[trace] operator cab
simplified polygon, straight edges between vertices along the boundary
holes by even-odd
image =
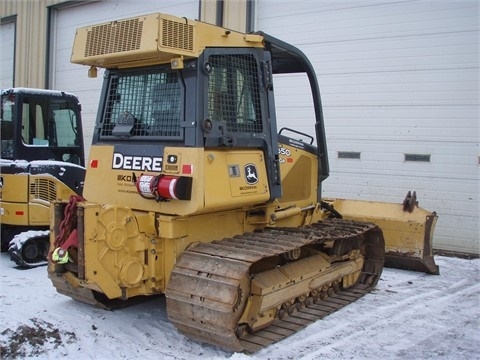
[[[21,88],[12,88],[1,91],[1,158],[7,160],[24,160],[28,161],[41,160],[59,161],[72,163],[84,167],[83,140],[80,113],[81,109],[78,100],[74,95],[58,91]]]

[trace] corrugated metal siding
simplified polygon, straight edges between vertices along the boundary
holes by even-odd
[[[87,159],[92,138],[102,83],[103,69],[99,69],[97,79],[87,78],[87,67],[69,63],[70,59],[75,32],[77,28],[98,23],[157,12],[161,12],[189,18],[198,18],[199,7],[198,0],[193,0],[180,2],[172,0],[159,2],[120,2],[106,1],[83,4],[72,7],[63,7],[58,9],[54,15],[53,40],[54,49],[52,59],[52,84],[54,89],[67,90],[77,95],[82,103],[82,111],[84,138]]]
[[[15,31],[15,21],[9,21],[11,22],[2,23],[0,29],[0,88],[5,88],[12,87],[14,83],[14,53]]]
[[[202,0],[200,6],[200,20],[212,24],[222,26],[229,29],[241,32],[246,32],[247,16],[247,0],[224,1],[222,4],[216,1],[206,0]],[[220,12],[221,24],[217,22],[217,12]]]
[[[246,0],[237,0],[235,1],[226,1],[224,8],[224,22],[223,26],[230,29],[242,32],[246,32]]]
[[[313,2],[259,1],[257,28],[298,46],[307,54],[316,68],[322,93],[330,159],[331,175],[324,184],[324,194],[328,196],[400,202],[408,189],[416,189],[421,205],[437,212],[440,216],[434,241],[435,248],[475,253],[479,252],[479,95],[479,6],[477,1],[466,0],[457,2],[435,1],[361,1],[341,2],[323,1]],[[299,128],[306,132],[313,132],[313,117],[301,88],[303,81],[292,77],[281,80],[289,82],[287,90],[277,93],[277,104],[283,124]],[[361,160],[337,159],[338,150],[361,152]],[[430,154],[430,162],[405,162],[405,154]]]
[[[17,31],[15,51],[15,86],[45,88],[46,51],[47,23],[47,7],[56,4],[66,1],[58,0],[24,1],[5,0],[0,1],[0,18],[16,15],[16,31]]]

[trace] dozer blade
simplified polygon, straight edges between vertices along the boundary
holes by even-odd
[[[379,226],[384,234],[385,244],[385,267],[416,271],[439,275],[439,268],[434,262],[432,242],[437,216],[435,212],[431,212],[419,207],[415,193],[408,192],[404,202],[399,204],[357,200],[335,199],[322,199],[329,205],[344,219],[373,222]]]

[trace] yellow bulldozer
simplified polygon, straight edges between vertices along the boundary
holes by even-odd
[[[83,198],[73,197],[67,202],[58,202],[51,208],[53,221],[50,238],[49,277],[59,293],[93,305],[108,307],[144,296],[165,294],[168,317],[178,330],[189,337],[233,351],[254,352],[291,334],[368,293],[377,284],[385,263],[406,268],[438,273],[432,254],[432,238],[436,214],[419,208],[414,192],[397,204],[321,198],[321,185],[329,173],[322,109],[316,75],[310,62],[299,49],[264,33],[243,34],[202,22],[157,13],[80,28],[76,33],[71,62],[89,66],[88,75],[95,76],[99,68],[105,68],[104,81],[85,180]],[[312,134],[304,134],[293,128],[277,129],[274,94],[276,74],[304,73],[309,80],[315,115]]]

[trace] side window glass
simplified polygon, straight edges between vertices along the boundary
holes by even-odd
[[[55,129],[57,140],[57,145],[60,147],[71,147],[77,145],[77,126],[76,128],[77,121],[75,112],[72,109],[66,108],[53,109],[53,116],[55,124]]]
[[[103,118],[101,136],[112,136],[127,138],[131,136],[146,136],[151,137],[174,138],[178,139],[182,137],[181,123],[183,119],[184,95],[184,86],[180,81],[176,72],[166,71],[157,73],[151,72],[144,74],[123,74],[116,77],[112,77],[109,87],[106,110]]]
[[[231,132],[262,133],[262,128],[258,72],[258,68],[254,56],[250,55],[211,55],[209,58],[209,64],[211,67],[208,83],[208,113],[211,121],[221,121],[226,122],[227,130]]]
[[[29,103],[23,103],[22,106],[22,122],[21,129],[22,140],[25,144],[29,144],[31,143],[30,138],[30,108]]]
[[[13,116],[13,112],[14,100],[7,97],[2,97],[1,112],[1,127],[0,131],[1,141],[1,157],[9,159],[13,158],[13,154],[14,150],[13,145],[13,124],[12,120]]]
[[[44,117],[45,110],[43,105],[37,104],[35,106],[34,119],[34,136],[32,140],[32,145],[43,146],[49,146],[49,141],[46,135]]]
[[[45,131],[43,113],[43,109],[41,105],[33,103],[29,99],[25,99],[24,103],[22,105],[22,126],[21,130],[22,138],[23,143],[29,145],[44,146],[48,146],[48,140],[45,136]]]
[[[42,146],[67,147],[78,146],[77,118],[73,104],[64,99],[49,99],[32,97],[26,98],[22,106],[22,127],[21,131],[23,144],[34,146]]]

